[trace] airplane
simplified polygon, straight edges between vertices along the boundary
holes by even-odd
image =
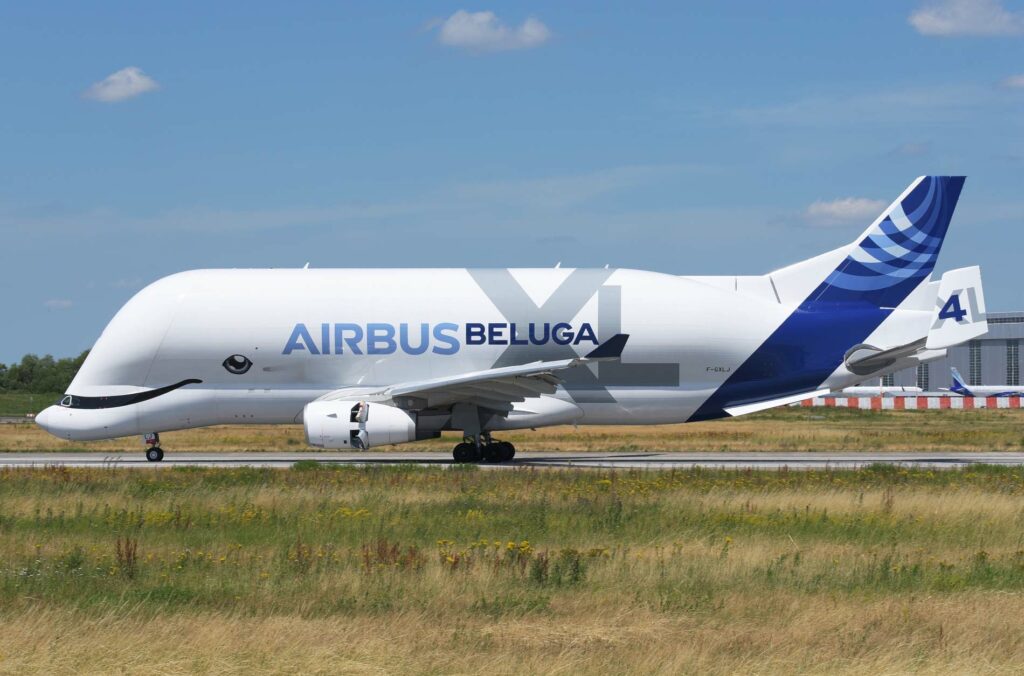
[[[840,389],[831,393],[834,395],[852,397],[877,396],[894,396],[915,395],[923,392],[922,388],[915,386],[853,386]]]
[[[952,379],[952,385],[947,391],[961,396],[970,397],[997,397],[1024,396],[1024,389],[1018,388],[1011,386],[968,386],[965,380],[955,367],[951,367]]]
[[[702,421],[747,414],[813,397],[945,355],[946,349],[987,332],[980,270],[977,266],[948,271],[935,281],[931,275],[965,179],[954,175],[918,177],[856,240],[828,252],[760,276],[683,276],[629,269],[217,269],[180,272],[154,282],[132,297],[107,325],[62,399],[35,417],[40,427],[65,440],[93,440],[143,434],[148,460],[161,461],[160,432],[221,424],[302,423],[308,444],[321,448],[360,450],[438,437],[443,430],[463,433],[452,453],[456,462],[504,462],[512,459],[516,448],[491,436],[502,431],[565,424],[643,425]]]

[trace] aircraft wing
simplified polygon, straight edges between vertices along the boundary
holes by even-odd
[[[619,359],[628,339],[628,334],[617,334],[584,356],[552,361],[541,361],[396,384],[381,389],[349,388],[334,391],[320,399],[357,398],[372,401],[390,401],[401,408],[418,410],[448,406],[457,403],[467,403],[502,413],[511,412],[514,403],[546,394],[553,394],[561,382],[558,372],[588,364]]]

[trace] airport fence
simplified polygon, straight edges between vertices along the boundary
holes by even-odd
[[[1021,396],[997,397],[926,396],[888,396],[854,397],[825,396],[802,400],[799,405],[805,407],[851,408],[865,410],[934,410],[1017,409],[1021,408]]]

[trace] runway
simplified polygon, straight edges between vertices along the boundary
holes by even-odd
[[[974,464],[1024,466],[1024,453],[1010,452],[731,452],[706,453],[684,452],[520,452],[512,462],[480,466],[491,470],[525,467],[628,469],[652,470],[702,468],[805,469],[854,469],[877,463],[945,469],[958,468]],[[287,468],[300,461],[359,466],[380,465],[454,466],[450,453],[434,452],[240,452],[217,453],[168,452],[162,462],[148,462],[142,453],[35,453],[0,453],[0,467],[38,467],[51,466],[148,469],[182,467],[238,467]]]

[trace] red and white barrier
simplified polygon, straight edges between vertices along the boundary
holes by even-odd
[[[999,397],[924,396],[856,397],[845,397],[827,396],[804,400],[799,404],[804,407],[824,407],[855,408],[865,410],[929,410],[952,409],[961,410],[984,409],[1017,409],[1021,408],[1021,396]]]

